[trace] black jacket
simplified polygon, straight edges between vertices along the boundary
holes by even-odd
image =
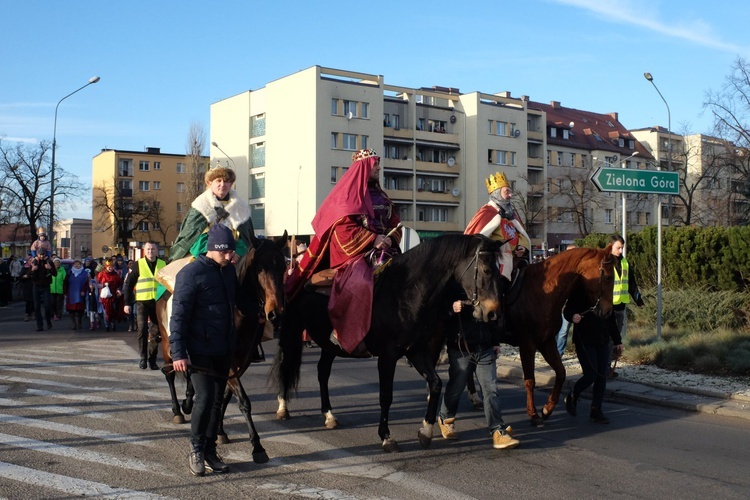
[[[464,304],[460,313],[453,313],[452,304],[457,300],[466,300],[467,296],[461,287],[457,287],[451,291],[444,307],[448,312],[449,316],[445,322],[447,345],[448,349],[471,353],[482,352],[499,344],[499,329],[495,327],[495,323],[489,323],[475,320],[473,316],[474,307]]]
[[[52,282],[52,276],[57,276],[57,271],[51,259],[47,258],[43,259],[39,257],[35,257],[31,262],[29,277],[33,285],[42,286],[49,286]],[[49,264],[50,269],[45,268],[45,264]],[[36,266],[36,270],[33,270],[34,266]]]
[[[563,311],[564,316],[573,326],[573,340],[574,344],[600,345],[607,345],[611,339],[616,346],[622,343],[621,337],[616,322],[614,314],[612,314],[607,318],[601,318],[597,316],[592,312],[583,315],[582,320],[578,323],[573,323],[573,315],[582,313],[592,306],[580,295],[574,295],[569,298]]]
[[[235,293],[237,286],[236,268],[231,264],[221,267],[205,255],[201,255],[195,260],[184,267],[176,276],[169,337],[171,355],[173,360],[187,359],[189,354],[212,356],[220,356],[229,355],[235,347],[236,337],[234,322]]]

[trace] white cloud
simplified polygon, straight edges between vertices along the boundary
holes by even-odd
[[[748,53],[747,49],[721,40],[714,32],[711,25],[700,19],[688,20],[682,20],[675,18],[675,10],[670,11],[670,18],[668,23],[660,19],[660,14],[652,2],[648,2],[641,0],[550,0],[557,3],[580,8],[586,10],[612,22],[634,25],[658,33],[727,52],[735,53]]]

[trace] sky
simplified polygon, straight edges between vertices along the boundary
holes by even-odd
[[[618,112],[621,124],[630,129],[667,124],[667,107],[642,73],[650,71],[670,110],[674,132],[711,133],[712,117],[703,108],[706,92],[720,90],[738,57],[750,60],[750,3],[745,0],[702,1],[696,0],[591,0],[391,1],[372,2],[292,0],[253,1],[135,0],[124,2],[80,0],[0,0],[3,15],[0,69],[0,138],[4,143],[52,141],[57,102],[96,75],[102,79],[63,101],[58,108],[56,164],[77,176],[80,183],[90,188],[92,159],[104,148],[142,151],[147,147],[160,147],[163,153],[184,154],[191,123],[200,123],[209,134],[210,104],[316,65],[382,75],[388,84],[415,88],[435,85],[488,93],[510,91],[512,96],[526,95],[538,102],[558,101],[567,107],[602,113]],[[55,206],[61,217],[91,218],[90,200],[81,200],[75,207]]]

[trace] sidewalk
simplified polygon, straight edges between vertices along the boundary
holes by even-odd
[[[670,387],[654,383],[634,382],[627,379],[626,371],[622,370],[617,378],[607,380],[605,399],[612,401],[630,401],[710,414],[742,418],[750,420],[750,397],[739,394],[728,394],[720,391],[709,389]],[[523,374],[519,356],[500,354],[497,372],[499,378],[513,382],[523,387]],[[554,373],[545,362],[537,360],[535,368],[536,387],[552,389],[554,381]],[[556,411],[565,410],[561,400],[581,374],[580,366],[576,363],[566,363],[566,380]],[[589,398],[591,387],[582,393]]]

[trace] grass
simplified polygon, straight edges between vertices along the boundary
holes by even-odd
[[[696,289],[686,289],[677,291],[664,292],[662,304],[662,323],[661,338],[656,340],[656,300],[651,292],[643,293],[647,304],[644,308],[629,306],[629,317],[625,341],[624,359],[635,364],[652,364],[666,369],[681,370],[704,374],[750,376],[750,326],[748,315],[750,308],[750,294],[727,292],[714,292]]]

